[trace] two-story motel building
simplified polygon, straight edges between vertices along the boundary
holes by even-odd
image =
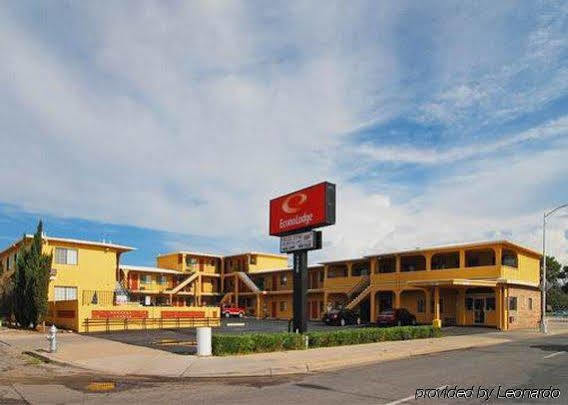
[[[381,253],[352,259],[332,261],[309,267],[308,314],[311,320],[318,320],[328,308],[341,305],[360,311],[362,320],[374,322],[379,312],[385,309],[403,307],[416,315],[418,322],[439,325],[485,325],[504,330],[536,326],[540,320],[540,253],[506,240],[499,240]],[[186,251],[158,255],[155,267],[135,266],[120,263],[121,255],[134,249],[127,246],[98,242],[46,237],[46,251],[53,254],[53,274],[49,289],[49,301],[76,299],[86,306],[95,302],[114,306],[117,287],[128,293],[129,305],[152,306],[198,307],[237,303],[257,318],[290,319],[292,315],[293,275],[286,255],[252,252],[228,256]],[[19,246],[32,238],[28,236],[0,253],[0,266],[13,271]]]

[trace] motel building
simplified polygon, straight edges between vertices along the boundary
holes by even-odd
[[[293,270],[288,267],[288,256],[279,254],[250,252],[227,256],[188,251],[180,251],[158,255],[155,267],[137,266],[122,264],[122,258],[135,248],[116,244],[44,236],[44,251],[53,256],[48,298],[49,306],[48,321],[57,325],[82,332],[109,329],[109,319],[123,319],[125,324],[114,327],[131,329],[156,326],[157,319],[178,319],[195,318],[220,318],[220,305],[238,305],[244,307],[249,315],[261,319],[292,319]],[[492,327],[502,330],[537,327],[541,317],[540,292],[540,253],[506,240],[498,240],[393,252],[384,252],[357,258],[326,262],[308,267],[308,318],[318,321],[329,308],[344,307],[359,311],[362,321],[374,323],[380,311],[393,308],[405,308],[416,316],[418,323],[440,326],[455,325],[476,325]],[[26,236],[0,252],[0,263],[5,279],[14,270],[18,252],[24,244],[31,243],[32,235]]]

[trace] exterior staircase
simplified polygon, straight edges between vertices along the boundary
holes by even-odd
[[[345,307],[351,310],[355,308],[359,304],[370,294],[371,288],[370,279],[368,276],[364,276],[347,294],[349,300]]]
[[[347,296],[349,300],[351,300],[357,296],[362,291],[370,285],[370,280],[369,276],[362,276],[360,280],[347,292]]]
[[[242,272],[237,272],[237,277],[252,291],[250,292],[258,293],[261,291],[260,290],[257,286],[250,278],[246,273]]]
[[[179,284],[174,288],[172,289],[162,291],[167,294],[175,294],[177,293],[186,286],[198,278],[198,273],[194,271],[189,277]]]
[[[231,301],[234,294],[233,292],[227,292],[219,302],[218,305],[221,306],[226,303],[232,302]]]
[[[348,309],[353,309],[365,299],[370,294],[372,287],[369,285],[347,304],[346,307]]]

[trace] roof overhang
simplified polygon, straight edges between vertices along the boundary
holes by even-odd
[[[408,281],[408,284],[413,286],[420,287],[437,287],[435,286],[444,287],[496,287],[498,283],[498,280],[483,280],[461,279],[442,279],[438,280],[422,280]]]

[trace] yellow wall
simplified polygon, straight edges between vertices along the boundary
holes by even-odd
[[[141,319],[129,318],[126,324],[126,328],[130,330],[159,328],[162,325],[158,322],[150,321],[166,318],[168,313],[182,314],[180,319],[183,319],[183,313],[193,313],[191,312],[203,313],[203,317],[208,318],[213,318],[213,322],[208,322],[208,326],[219,326],[220,311],[218,307],[147,307],[135,305],[80,305],[77,300],[53,302],[49,303],[48,315],[45,321],[52,323],[61,328],[70,329],[80,332],[87,332],[106,331],[107,327],[106,322],[102,319],[87,327],[85,319],[94,319],[93,311],[107,311],[126,314],[133,311],[142,311],[147,313],[147,321],[143,323]],[[109,323],[109,330],[125,330],[125,322],[119,319]],[[163,321],[162,327],[177,327],[176,321]],[[183,320],[179,326],[184,325]],[[174,318],[180,315],[173,315]],[[196,326],[201,325],[198,322]]]
[[[81,292],[84,290],[114,290],[116,281],[117,257],[117,252],[109,248],[50,241],[44,245],[44,252],[53,255],[53,261],[52,268],[57,270],[55,279],[49,282],[48,300],[54,300],[54,286],[69,287],[77,287],[77,298],[81,301]],[[74,249],[78,249],[78,256],[77,265],[56,264],[55,259],[55,247],[60,247]]]
[[[138,274],[139,280],[138,284],[139,286],[138,290],[142,289],[139,287],[144,287],[144,290],[153,292],[157,292],[173,288],[173,276],[169,274],[164,274],[161,276],[165,277],[165,284],[158,283],[160,275],[161,274],[138,272],[140,271],[129,271],[129,273],[133,273]],[[147,283],[142,282],[142,274],[151,280]]]
[[[179,270],[181,271],[183,267],[183,263],[178,263],[178,253],[174,253],[172,254],[164,255],[156,257],[156,263],[157,267],[162,268],[175,270]]]
[[[517,268],[506,266],[502,266],[502,277],[512,281],[521,281],[531,283],[535,285],[540,284],[540,262],[539,258],[536,258],[523,253],[518,253],[518,266]]]
[[[280,257],[270,256],[260,254],[256,254],[256,264],[249,264],[249,272],[253,272],[263,270],[282,269],[288,267],[288,260],[287,256]]]

